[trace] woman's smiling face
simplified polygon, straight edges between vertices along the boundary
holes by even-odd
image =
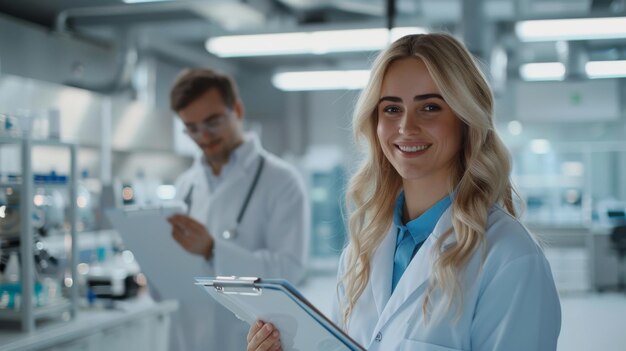
[[[383,79],[377,111],[378,118],[377,127],[377,135],[384,154],[404,181],[433,182],[449,181],[454,163],[461,148],[462,136],[462,123],[445,101],[422,60],[418,58],[404,58],[390,64]]]

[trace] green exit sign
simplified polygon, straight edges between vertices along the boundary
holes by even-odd
[[[579,92],[572,92],[571,94],[570,92],[569,99],[571,104],[577,106],[582,104],[583,97],[581,93]]]

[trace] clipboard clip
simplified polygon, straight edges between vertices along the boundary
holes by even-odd
[[[262,294],[262,288],[255,286],[255,282],[256,283],[260,282],[260,278],[256,277],[248,277],[226,276],[217,276],[213,281],[213,286],[216,291],[220,293],[227,294],[233,294],[244,295],[257,296]]]

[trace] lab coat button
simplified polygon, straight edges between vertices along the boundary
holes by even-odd
[[[382,333],[380,332],[378,332],[375,338],[376,343],[377,342],[381,342],[382,340]]]

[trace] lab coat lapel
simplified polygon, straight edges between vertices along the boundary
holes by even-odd
[[[245,136],[246,142],[239,147],[243,148],[239,154],[240,159],[238,159],[233,171],[233,175],[224,180],[224,186],[221,186],[222,189],[230,187],[234,182],[238,182],[247,190],[250,185],[246,184],[251,182],[258,164],[259,155],[262,154],[263,150],[257,135],[253,133],[247,133]]]
[[[234,224],[236,220],[237,210],[230,211],[232,218],[225,218],[222,214],[218,220],[211,217],[211,210],[212,206],[220,206],[220,201],[232,201],[240,196],[243,201],[246,184],[250,183],[257,163],[255,160],[264,152],[256,135],[249,132],[246,136],[246,143],[240,146],[245,149],[243,149],[231,175],[230,173],[216,189],[210,189],[209,182],[207,178],[206,167],[202,158],[198,158],[194,163],[190,181],[193,185],[192,200],[192,204],[190,216],[202,223],[208,228],[210,232],[221,232]]]
[[[400,308],[409,300],[413,302],[419,298],[426,290],[427,285],[432,272],[432,267],[436,257],[436,252],[433,251],[437,240],[451,225],[450,217],[451,211],[450,206],[442,215],[435,227],[432,234],[428,237],[411,261],[401,278],[383,310],[379,315],[379,319],[375,331],[381,330]],[[389,285],[386,291],[390,291],[393,262],[393,255],[395,250],[395,246],[387,247],[385,251],[391,256],[390,261],[380,262],[381,265],[386,264],[389,268],[386,276],[376,277],[372,274],[372,281],[379,282],[384,286]],[[454,241],[454,235],[445,242],[444,247]],[[370,345],[375,340],[375,332],[370,341]],[[379,286],[379,290],[386,290]],[[395,244],[395,239],[391,242]]]
[[[218,199],[223,192],[226,192],[232,193],[233,187],[238,188],[242,186],[247,190],[248,183],[251,183],[257,164],[259,156],[263,150],[256,134],[248,133],[246,136],[246,142],[239,147],[243,148],[239,154],[239,158],[234,166],[231,173],[223,180],[221,185],[216,189],[212,189],[212,195]],[[208,185],[208,181],[205,174],[204,180]]]
[[[243,145],[243,147],[247,147],[249,149],[243,151],[242,156],[241,165],[240,169],[247,169],[251,167],[256,167],[258,156],[265,153],[265,152],[260,143],[259,139],[257,135],[253,133],[247,133],[246,135],[247,145]]]
[[[433,241],[429,237],[411,261],[409,265],[398,283],[393,293],[388,300],[380,316],[370,343],[374,342],[375,337],[377,332],[381,330],[401,307],[410,297],[412,302],[419,296],[412,296],[416,290],[421,289],[423,293],[423,287],[429,278],[431,271],[431,261],[427,251],[431,250]],[[386,289],[390,290],[391,282],[391,268],[389,274],[385,277],[384,284],[390,286]],[[391,267],[393,266],[393,257],[388,265]],[[394,249],[390,250],[392,257]]]
[[[370,285],[376,306],[378,316],[380,317],[391,295],[391,280],[393,265],[393,257],[395,249],[396,239],[396,227],[392,226],[376,251],[371,262],[372,271],[371,274],[371,282],[377,282],[376,286],[370,284]]]
[[[210,210],[212,194],[209,188],[209,185],[204,167],[200,161],[194,164],[193,173],[193,177],[190,182],[193,187],[191,195],[192,196],[191,207],[189,214],[195,219],[206,225],[207,225],[208,214]]]

